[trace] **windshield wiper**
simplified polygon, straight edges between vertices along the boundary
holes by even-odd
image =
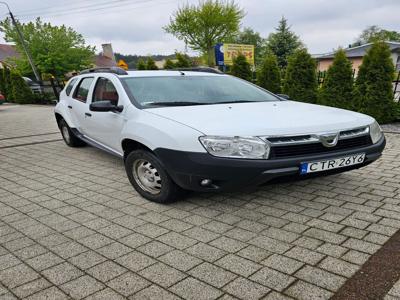
[[[261,102],[266,102],[264,101],[253,101],[249,100],[251,101],[245,100],[229,100],[231,101],[226,101],[211,103],[209,104],[223,104],[238,103],[246,103]]]
[[[145,106],[184,106],[201,105],[206,105],[210,103],[195,102],[187,101],[171,101],[169,102],[146,102],[142,104]]]

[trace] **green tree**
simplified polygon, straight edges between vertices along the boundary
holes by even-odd
[[[168,25],[164,27],[165,31],[173,35],[180,40],[182,40],[193,50],[202,52],[203,54],[207,53],[207,57],[208,65],[212,66],[214,63],[214,47],[216,43],[232,38],[239,30],[240,22],[244,16],[244,12],[234,1],[222,0],[205,0],[199,2],[198,6],[187,4],[178,9],[172,16]]]
[[[268,53],[265,58],[257,73],[257,84],[262,87],[274,93],[281,93],[281,76],[276,56],[272,53]]]
[[[298,49],[303,45],[299,38],[295,33],[291,31],[286,18],[282,17],[277,28],[275,28],[276,32],[270,34],[267,40],[267,48],[273,52],[277,56],[278,60],[278,65],[282,68],[286,68],[288,61],[288,57],[294,53]]]
[[[173,69],[175,68],[175,64],[171,59],[167,59],[165,62],[164,66],[163,68],[167,70],[169,69]]]
[[[18,70],[12,70],[10,75],[11,81],[11,86],[9,99],[16,103],[23,104],[32,103],[33,96],[30,88],[21,75]]]
[[[136,65],[136,69],[139,70],[146,70],[146,66],[147,67],[145,62],[143,61],[145,60],[139,59]]]
[[[192,65],[190,59],[187,55],[177,52],[176,53],[176,60],[175,67],[178,68],[187,68],[191,66]]]
[[[392,83],[394,75],[394,66],[391,57],[391,53],[389,48],[384,42],[375,42],[364,57],[357,76],[355,88],[355,95],[357,102],[359,111],[366,114],[373,116],[378,122],[385,123],[395,120],[395,106]]]
[[[149,57],[146,62],[146,69],[149,70],[158,70],[158,68],[153,58]]]
[[[288,95],[293,99],[298,100],[304,102],[313,103],[317,103],[317,89],[316,66],[316,62],[307,51],[306,49],[295,50],[295,53],[289,57],[286,72],[284,87],[284,92]]]
[[[233,43],[242,44],[254,45],[255,47],[255,61],[256,65],[260,64],[263,60],[263,56],[265,52],[266,44],[266,39],[265,39],[257,32],[250,28],[246,27],[241,31],[238,34],[232,41]]]
[[[351,46],[356,46],[368,43],[371,43],[379,41],[395,41],[400,42],[400,32],[396,31],[386,30],[379,27],[375,25],[372,25],[363,30],[362,32],[356,40],[356,42]]]
[[[234,76],[241,78],[248,81],[252,81],[252,73],[250,64],[247,62],[246,58],[243,54],[239,54],[238,56],[233,59],[233,64],[231,68],[230,73]]]
[[[320,94],[320,103],[326,105],[347,109],[353,109],[353,91],[353,74],[352,63],[348,59],[345,52],[341,49],[336,52],[332,65],[329,68],[326,75]]]
[[[42,22],[38,17],[35,22],[24,23],[20,23],[19,26],[24,36],[27,46],[38,69],[41,74],[48,73],[59,78],[63,78],[66,73],[83,69],[89,67],[92,63],[95,48],[90,46],[86,45],[83,36],[69,27],[63,26],[54,26],[49,23]],[[15,58],[14,62],[18,70],[23,74],[32,74],[31,68],[28,61],[14,26],[11,23],[9,18],[0,22],[0,31],[4,33],[6,41],[14,43],[19,53],[21,54],[19,58]]]

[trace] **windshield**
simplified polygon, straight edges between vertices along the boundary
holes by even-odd
[[[140,77],[135,77],[123,78],[125,85],[135,100],[143,107],[168,106],[197,105],[244,102],[280,101],[277,97],[251,84],[237,78],[228,76],[184,76]]]

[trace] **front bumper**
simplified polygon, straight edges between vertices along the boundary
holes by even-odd
[[[341,172],[362,167],[371,163],[380,157],[386,143],[384,136],[379,142],[373,145],[342,151],[280,159],[262,160],[239,159],[223,158],[215,157],[207,153],[186,152],[161,148],[156,149],[155,152],[162,162],[165,168],[174,181],[181,187],[188,190],[201,191],[209,191],[216,190],[225,191],[237,190],[249,186],[260,185],[278,177],[295,176],[307,177],[309,175],[300,175],[299,167],[302,162],[308,162],[336,158],[349,155],[361,153],[366,153],[365,161],[361,164],[329,171],[314,173],[312,176]],[[200,185],[200,181],[204,179],[211,179],[213,184],[206,187]]]

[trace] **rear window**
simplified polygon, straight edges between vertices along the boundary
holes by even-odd
[[[75,99],[82,102],[86,102],[89,92],[91,86],[94,79],[93,77],[85,77],[80,81],[79,85],[75,90],[74,95],[74,99]]]
[[[77,80],[77,78],[72,78],[74,79],[71,79],[66,88],[66,92],[65,90],[67,96],[69,96]]]

